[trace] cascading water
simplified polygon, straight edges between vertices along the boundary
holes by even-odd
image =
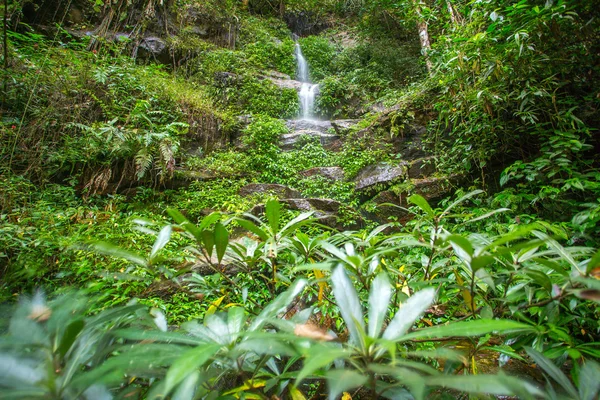
[[[302,83],[300,92],[299,93],[299,98],[301,106],[301,117],[308,120],[312,119],[313,114],[315,97],[318,91],[318,84],[314,84],[310,83],[308,65],[303,55],[299,44],[297,42],[296,47],[297,73],[297,79]]]

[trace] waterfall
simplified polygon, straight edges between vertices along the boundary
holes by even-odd
[[[314,106],[315,97],[318,92],[318,85],[310,83],[308,63],[303,55],[299,44],[296,43],[297,76],[297,79],[302,83],[300,92],[299,93],[299,98],[301,106],[301,117],[308,120],[312,119]]]

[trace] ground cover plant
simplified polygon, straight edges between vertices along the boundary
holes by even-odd
[[[0,397],[10,399],[155,399],[438,399],[456,398],[595,399],[600,395],[600,227],[599,110],[598,11],[588,1],[335,0],[119,2],[7,1],[2,5],[0,160]],[[299,45],[308,64],[310,84],[318,84],[312,120],[299,120],[302,100],[295,46]]]

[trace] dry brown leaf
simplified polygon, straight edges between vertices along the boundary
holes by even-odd
[[[335,340],[335,337],[323,331],[316,326],[309,324],[297,324],[294,329],[294,334],[301,337],[311,338],[311,339],[323,341],[330,341]]]

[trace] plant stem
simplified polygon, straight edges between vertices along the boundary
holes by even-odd
[[[8,75],[8,41],[7,37],[8,17],[8,0],[4,0],[4,6],[3,29],[3,37],[4,67],[3,86],[2,105],[4,105],[6,100],[7,87]]]

